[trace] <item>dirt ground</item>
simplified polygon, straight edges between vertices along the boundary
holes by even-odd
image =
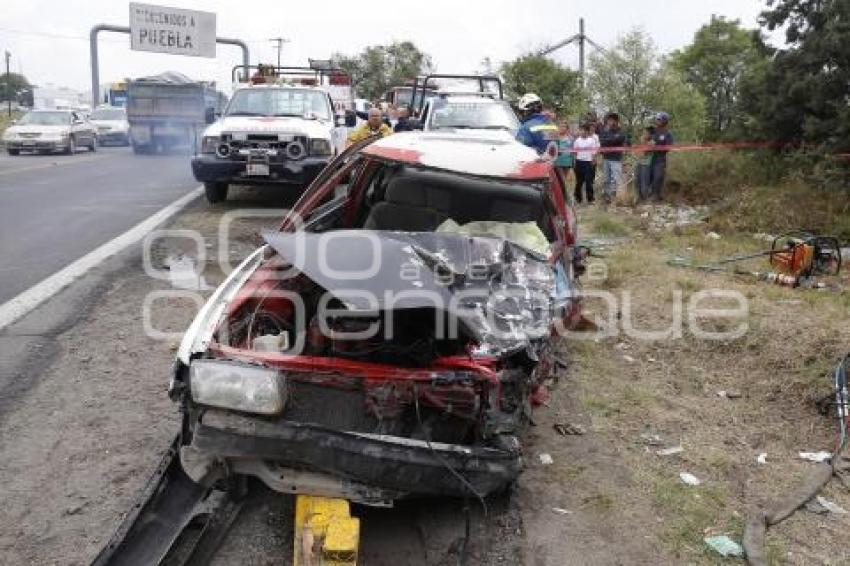
[[[734,289],[748,299],[747,333],[727,341],[698,340],[686,326],[681,338],[642,340],[621,331],[611,338],[569,340],[565,345],[570,366],[526,435],[527,468],[510,495],[493,500],[487,517],[471,502],[470,565],[519,564],[532,566],[602,564],[713,564],[721,560],[702,543],[705,535],[726,534],[739,541],[747,511],[790,491],[812,467],[796,453],[832,449],[834,422],[817,414],[812,401],[830,390],[825,374],[847,347],[850,330],[845,320],[850,302],[844,294],[769,287],[718,274],[707,275],[665,265],[676,254],[711,257],[760,246],[750,235],[706,239],[703,225],[657,228],[654,208],[602,210],[584,207],[580,212],[583,238],[598,237],[604,253],[584,288],[611,291],[617,299],[618,328],[630,319],[636,329],[662,329],[670,325],[671,302],[680,290],[685,304],[703,288]],[[134,254],[121,271],[109,276],[80,319],[57,332],[58,352],[32,387],[3,414],[0,435],[0,480],[4,495],[0,518],[0,564],[87,564],[107,540],[177,430],[178,414],[165,394],[176,341],[149,339],[143,330],[142,304],[150,291],[172,289],[169,281],[157,281],[144,273],[140,254]],[[456,565],[466,521],[461,501],[408,502],[393,510],[355,509],[363,519],[363,564]],[[291,548],[291,499],[259,490],[227,541],[215,564],[289,564]],[[843,542],[850,515],[800,513],[769,531],[768,550],[772,564],[841,564],[850,561]],[[237,201],[214,207],[199,203],[177,218],[170,228],[200,231],[210,261],[217,256],[221,215],[242,206],[270,206],[254,194],[236,193]],[[178,332],[186,327],[196,308],[190,301],[166,300],[152,310],[154,327]],[[234,224],[235,245],[229,254],[234,261],[258,244],[257,229],[274,223],[273,218]],[[151,250],[152,263],[160,268],[181,249],[192,255],[187,242],[173,237],[159,242]],[[822,495],[850,510],[850,496],[833,482]],[[203,275],[210,287],[222,278],[221,272],[207,263]],[[560,435],[555,424],[580,425],[585,434]],[[703,481],[698,487],[683,484],[678,473],[687,471]],[[683,452],[661,457],[656,451],[680,444]],[[632,293],[631,318],[624,311],[626,290]],[[601,312],[598,302],[588,301],[589,314]],[[708,321],[714,331],[732,323]],[[756,462],[766,452],[766,465]]]

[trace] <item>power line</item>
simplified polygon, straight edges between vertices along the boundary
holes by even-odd
[[[10,28],[0,27],[0,32],[12,33],[14,34],[36,36],[57,39],[80,40],[89,41],[89,36],[78,36],[35,31],[14,29]],[[126,43],[125,41],[119,40],[106,40],[102,39],[98,41],[103,41],[115,43]]]

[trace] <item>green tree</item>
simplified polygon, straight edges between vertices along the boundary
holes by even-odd
[[[677,69],[660,57],[652,40],[643,30],[635,29],[620,38],[612,49],[591,55],[587,86],[592,106],[596,108],[619,113],[622,127],[634,136],[656,111],[665,110],[671,117],[671,127],[676,133],[677,139],[690,141],[702,138],[705,124],[705,105],[702,95],[694,88],[686,84]]]
[[[763,137],[792,143],[803,142],[824,145],[831,150],[850,151],[850,59],[850,51],[846,48],[850,40],[850,3],[845,0],[768,0],[769,9],[762,14],[761,23],[769,30],[785,28],[787,45],[775,53],[767,65],[754,69],[742,84],[742,104],[757,132]]]
[[[591,103],[594,107],[619,113],[622,127],[632,132],[645,121],[656,108],[651,102],[653,78],[658,66],[659,57],[655,46],[650,36],[642,30],[635,29],[620,37],[614,47],[606,51],[594,53],[590,56],[587,83]]]
[[[24,75],[16,73],[5,73],[0,76],[0,100],[5,101],[9,100],[10,98],[14,101],[20,101],[25,95],[25,91],[31,91],[32,87]]]
[[[553,109],[557,114],[574,114],[585,106],[585,98],[582,91],[580,77],[578,73],[543,56],[528,54],[520,57],[513,61],[502,64],[500,69],[505,83],[506,96],[514,101],[525,93],[533,92],[542,98],[545,107]]]
[[[430,56],[419,50],[410,40],[391,44],[368,46],[358,55],[332,54],[332,61],[338,66],[351,74],[354,87],[359,96],[373,100],[378,99],[392,87],[403,84],[421,74],[433,71],[434,67]]]
[[[691,44],[671,56],[672,65],[683,74],[686,81],[696,87],[706,100],[706,108],[709,118],[709,132],[712,137],[719,137],[730,129],[740,117],[739,100],[739,87],[742,77],[753,67],[766,58],[763,42],[759,32],[742,28],[739,20],[730,20],[712,15],[710,22],[697,31]]]

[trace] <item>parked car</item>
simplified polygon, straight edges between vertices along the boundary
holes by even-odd
[[[507,102],[499,100],[487,95],[461,94],[457,95],[442,95],[428,100],[422,112],[421,119],[423,130],[428,131],[443,130],[487,130],[498,132],[507,138],[513,139],[519,126],[519,122],[513,110]]]
[[[129,132],[129,124],[127,117],[126,110],[120,107],[104,106],[96,109],[92,112],[89,119],[96,126],[98,134],[98,141],[100,145],[104,145],[113,144],[125,146],[130,145]]]
[[[528,421],[533,400],[541,399],[556,367],[557,329],[575,324],[580,314],[573,276],[578,266],[575,215],[564,197],[563,178],[531,149],[501,138],[437,132],[414,132],[353,144],[323,170],[284,220],[281,229],[264,233],[265,244],[234,270],[199,312],[180,344],[169,393],[182,408],[181,464],[190,479],[207,485],[231,475],[255,475],[273,489],[285,493],[311,493],[369,503],[389,502],[407,496],[483,496],[508,486],[523,468],[522,431]]]
[[[21,151],[48,152],[62,151],[67,154],[74,154],[79,146],[88,147],[90,151],[96,151],[97,135],[95,126],[75,111],[67,110],[33,110],[5,130],[3,137],[7,152],[11,155],[18,155]]]

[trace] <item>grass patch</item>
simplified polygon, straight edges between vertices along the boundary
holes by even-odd
[[[590,221],[589,229],[592,234],[601,236],[624,237],[632,235],[632,229],[619,220],[606,215],[604,216],[598,216]]]
[[[692,555],[700,548],[706,557],[708,552],[702,540],[708,532],[719,532],[736,533],[742,530],[741,521],[728,513],[728,504],[726,496],[721,489],[707,486],[687,486],[678,480],[656,479],[653,491],[653,501],[665,517],[662,540],[677,556]]]

